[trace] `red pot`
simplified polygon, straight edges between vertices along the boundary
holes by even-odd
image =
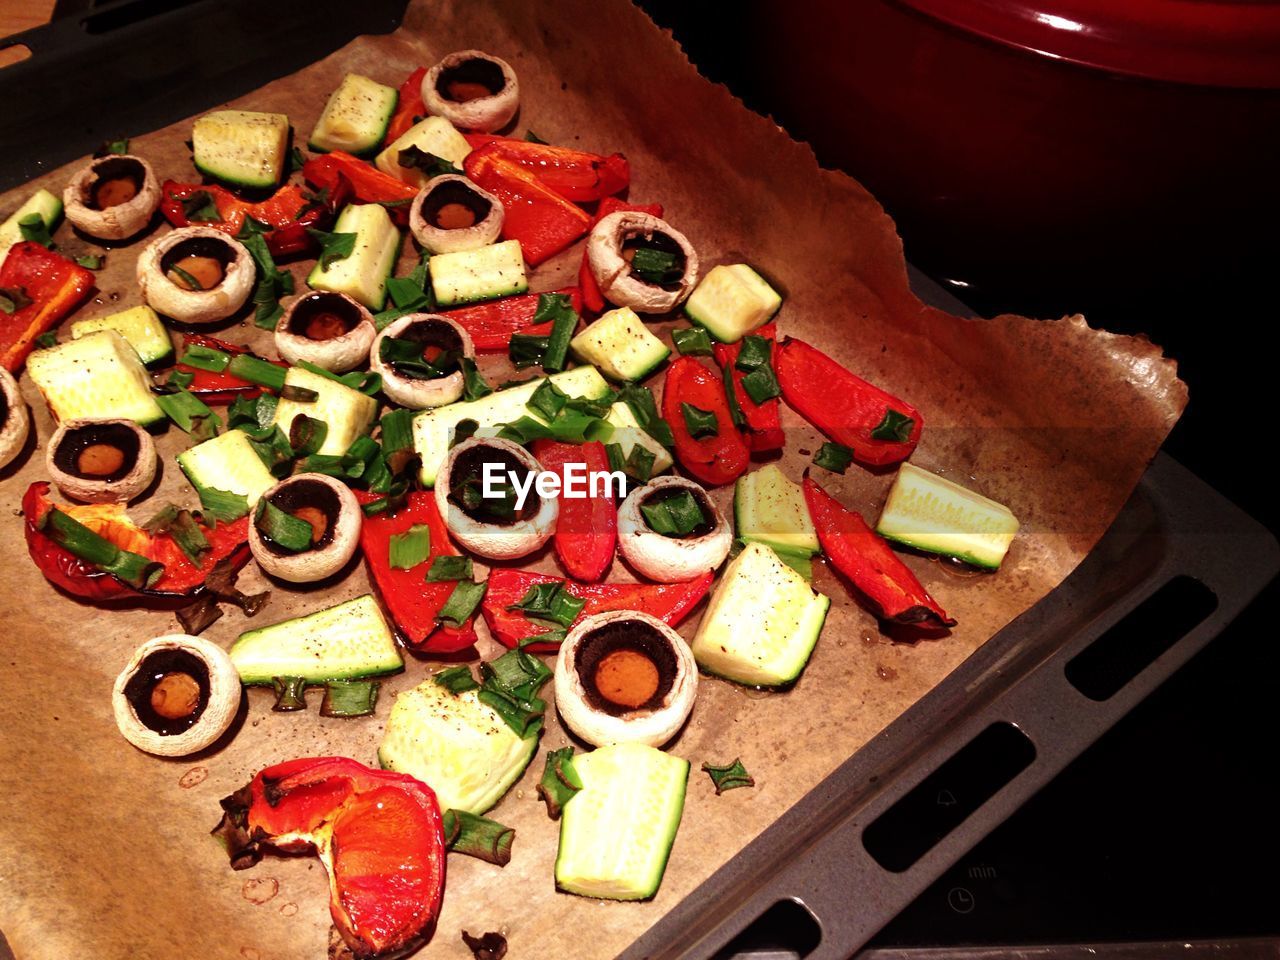
[[[812,142],[825,163],[847,169],[877,195],[900,225],[910,256],[930,271],[975,287],[1083,290],[1144,274],[1151,282],[1252,255],[1272,241],[1280,203],[1280,3],[1252,0],[814,0],[799,17],[793,4],[752,3],[749,35],[780,118],[797,135]]]

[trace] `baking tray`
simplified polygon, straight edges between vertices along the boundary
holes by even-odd
[[[1009,625],[629,948],[624,957],[794,956],[847,957],[963,854],[1229,622],[1280,569],[1280,550],[1272,536],[1167,456],[1159,455],[1112,529],[1071,577],[1044,601]],[[280,0],[264,18],[259,3],[157,3],[152,0],[82,3],[61,6],[67,17],[10,39],[32,48],[32,58],[0,72],[0,94],[11,117],[0,158],[0,187],[15,185],[126,130],[151,129],[254,89],[336,49],[361,32],[388,32],[398,24],[402,3],[382,0],[350,6]],[[955,302],[918,274],[912,274],[917,293],[930,303],[955,310]],[[752,946],[736,938],[750,927]],[[1143,605],[1158,594],[1159,610]],[[1166,623],[1174,612],[1191,619]]]

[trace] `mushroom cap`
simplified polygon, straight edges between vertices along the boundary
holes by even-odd
[[[717,568],[727,556],[732,544],[732,532],[724,515],[701,486],[682,477],[667,476],[657,478],[631,492],[620,507],[618,513],[618,546],[623,557],[639,574],[658,582],[686,582]],[[655,492],[673,488],[690,489],[701,505],[710,510],[715,527],[706,534],[693,538],[668,537],[654,531],[647,524],[640,509],[643,502]]]
[[[409,218],[410,229],[414,236],[425,249],[434,254],[472,250],[493,244],[498,239],[505,217],[505,210],[500,199],[463,176],[452,174],[446,174],[431,179],[419,192],[410,205]],[[447,182],[460,182],[473,193],[489,202],[489,212],[471,227],[448,229],[435,226],[423,214],[424,201],[433,190]]]
[[[326,291],[310,291],[291,300],[278,323],[274,335],[276,348],[283,360],[294,365],[304,360],[331,372],[344,373],[361,366],[366,361],[377,330],[371,313],[360,303],[346,294]],[[339,336],[321,340],[314,340],[293,329],[294,316],[299,305],[314,298],[338,298],[359,315],[359,323]]]
[[[95,420],[77,419],[63,422],[58,427],[47,445],[45,461],[48,473],[61,492],[69,498],[92,503],[125,503],[144,492],[155,477],[158,459],[154,441],[149,433],[132,420],[122,419]],[[68,438],[85,428],[127,429],[137,440],[137,448],[134,464],[124,476],[114,480],[81,476],[63,469],[57,462],[57,452]]]
[[[63,202],[65,216],[76,228],[93,237],[106,240],[123,240],[135,235],[149,224],[161,200],[160,185],[149,163],[142,158],[131,154],[118,155],[112,154],[92,161],[75,174],[64,189]],[[142,182],[135,196],[126,202],[100,210],[90,206],[93,186],[97,179],[99,168],[123,161],[132,161],[141,167],[143,175]]]
[[[256,280],[256,266],[247,249],[236,240],[217,230],[206,227],[187,227],[174,230],[155,240],[143,250],[137,261],[137,278],[144,300],[158,312],[180,322],[197,325],[215,323],[232,315],[246,302]],[[186,290],[169,280],[161,269],[161,260],[167,252],[185,241],[198,238],[211,239],[226,244],[234,256],[226,265],[222,282],[207,290]]]
[[[587,244],[587,257],[592,274],[605,298],[618,306],[625,306],[642,313],[664,313],[673,309],[686,299],[696,285],[699,274],[699,257],[687,238],[664,220],[646,213],[634,211],[619,211],[603,217],[591,230]],[[635,236],[651,237],[656,233],[667,236],[679,246],[685,257],[684,273],[678,282],[670,285],[672,289],[647,283],[632,275],[630,263],[623,257],[623,243]]]
[[[212,744],[228,729],[235,717],[243,693],[239,675],[226,652],[214,644],[199,637],[183,634],[172,634],[154,638],[141,645],[116,679],[112,694],[113,710],[120,733],[134,746],[148,753],[169,757],[185,756],[199,751]],[[209,685],[208,700],[201,715],[189,729],[179,734],[163,735],[147,727],[138,717],[125,692],[126,684],[150,654],[167,650],[182,650],[194,656],[207,667]]]
[[[0,422],[0,469],[4,468],[15,459],[25,446],[30,430],[30,415],[15,378],[4,368],[0,366],[0,392],[3,396],[4,406],[3,422]]]
[[[504,439],[489,437],[473,437],[453,447],[437,476],[434,492],[437,507],[453,537],[464,547],[480,556],[491,559],[512,559],[525,556],[542,547],[554,532],[559,512],[559,498],[539,498],[534,485],[529,488],[528,496],[537,499],[538,505],[533,515],[525,519],[505,524],[484,522],[473,518],[449,500],[453,468],[460,454],[477,447],[489,447],[505,451],[536,475],[543,470],[538,461],[525,448]]]
[[[413,313],[395,320],[382,330],[373,341],[369,350],[370,369],[382,376],[382,392],[395,403],[413,409],[424,409],[442,406],[454,402],[462,396],[466,380],[461,370],[457,370],[447,376],[429,380],[411,378],[398,373],[391,365],[383,362],[380,356],[382,341],[387,338],[395,338],[414,324],[424,321],[437,321],[450,327],[461,339],[463,357],[475,358],[474,343],[466,330],[453,320],[439,314]]]
[[[695,702],[698,683],[698,671],[692,651],[684,640],[667,624],[643,612],[620,610],[587,616],[573,626],[560,647],[555,668],[554,694],[558,713],[567,726],[581,738],[596,746],[635,741],[657,748],[672,739],[685,723]],[[671,686],[658,708],[636,709],[613,714],[594,706],[589,699],[583,679],[575,666],[578,651],[602,626],[619,621],[638,621],[654,629],[667,641],[674,655],[675,671]]]
[[[358,547],[363,518],[362,510],[352,491],[344,483],[326,475],[315,473],[300,473],[284,479],[263,493],[262,498],[269,500],[284,489],[301,481],[316,482],[326,487],[337,497],[338,509],[329,543],[294,554],[276,552],[270,547],[252,521],[248,528],[248,539],[252,554],[262,569],[271,576],[293,583],[308,583],[322,580],[340,571],[350,560]]]
[[[519,105],[519,87],[515,71],[506,61],[476,49],[470,49],[450,53],[429,70],[422,81],[421,93],[424,106],[430,114],[442,116],[456,127],[473,131],[492,132],[501,129],[514,117]],[[436,87],[442,73],[471,60],[487,61],[499,66],[503,79],[503,87],[497,93],[463,102],[446,99]]]

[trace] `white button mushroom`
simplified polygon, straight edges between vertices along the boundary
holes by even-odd
[[[697,283],[699,272],[699,257],[687,238],[660,218],[638,211],[619,211],[603,217],[592,229],[587,241],[587,257],[592,274],[605,298],[612,303],[648,314],[669,312],[685,300]],[[639,247],[670,256],[673,268],[681,272],[665,282],[651,282],[634,269],[641,264],[633,260]]]
[[[0,366],[0,470],[14,460],[24,448],[30,432],[30,415],[15,378],[4,368]]]
[[[46,452],[46,467],[53,481],[66,496],[85,502],[100,503],[127,502],[145,491],[154,479],[157,466],[157,454],[152,437],[134,421],[121,419],[104,420],[72,420],[61,423],[50,440]]]
[[[344,373],[365,364],[377,330],[372,315],[365,307],[346,294],[327,291],[314,291],[296,298],[289,303],[278,323],[274,334],[277,351],[286,362],[296,365],[301,361],[306,361],[334,373]]]
[[[400,405],[414,409],[424,409],[452,403],[464,394],[465,379],[457,361],[461,358],[475,358],[474,344],[466,330],[454,321],[442,315],[416,313],[407,315],[392,322],[373,341],[369,354],[370,369],[382,376],[382,391],[387,397]],[[384,341],[407,341],[422,345],[414,359],[426,359],[426,352],[432,348],[437,358],[452,353],[452,371],[444,376],[428,378],[413,366],[397,362],[388,349],[388,359],[384,359]]]
[[[285,479],[267,490],[258,501],[253,523],[249,525],[249,543],[253,556],[266,573],[290,582],[309,583],[324,579],[340,571],[350,561],[358,546],[363,517],[359,503],[346,485],[331,477],[316,473],[301,473]]]
[[[192,324],[211,324],[230,317],[245,303],[255,283],[256,267],[250,254],[242,244],[217,230],[206,227],[188,227],[174,230],[154,241],[143,250],[137,261],[137,278],[144,300],[158,312],[180,322]]]
[[[422,101],[428,113],[446,118],[456,127],[475,131],[490,132],[501,129],[514,117],[519,105],[519,87],[515,72],[506,61],[479,50],[470,49],[451,53],[430,69],[424,77],[421,88]]]
[[[95,238],[106,240],[123,240],[135,235],[147,227],[161,200],[160,186],[150,165],[140,157],[126,154],[97,158],[75,174],[64,190],[63,201],[65,216],[79,230]]]
[[[504,220],[504,207],[498,198],[461,175],[447,174],[431,179],[416,196],[410,205],[409,224],[413,235],[425,249],[434,254],[471,250],[490,245],[498,239]]]
[[[682,582],[690,580],[718,567],[727,556],[732,543],[732,533],[726,519],[701,486],[685,478],[668,476],[658,478],[635,490],[625,499],[618,512],[618,545],[623,558],[640,574],[658,582]],[[663,534],[654,529],[645,517],[645,507],[652,508],[686,492],[701,512],[702,520],[684,532]]]

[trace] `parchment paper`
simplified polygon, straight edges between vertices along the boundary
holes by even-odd
[[[1173,365],[1150,342],[1091,330],[1079,316],[1049,323],[1011,316],[965,321],[921,305],[908,290],[900,242],[885,212],[855,181],[819,168],[809,150],[696,74],[672,40],[627,3],[573,0],[552,5],[480,0],[450,4],[423,0],[394,36],[360,39],[327,59],[234,104],[289,114],[300,143],[345,71],[361,72],[390,85],[455,48],[481,47],[512,62],[524,93],[516,132],[531,128],[551,142],[626,153],[633,167],[632,199],[665,203],[668,219],[695,242],[705,265],[746,260],[761,267],[788,295],[778,320],[782,332],[809,340],[922,410],[927,424],[914,460],[1010,505],[1024,526],[999,574],[964,579],[921,557],[906,559],[960,624],[946,639],[892,643],[829,570],[818,566],[813,585],[835,599],[825,631],[801,683],[785,694],[758,694],[705,678],[690,724],[670,748],[694,763],[684,816],[661,890],[649,904],[599,903],[554,892],[552,868],[558,831],[534,793],[543,755],[491,815],[517,829],[513,861],[505,868],[452,856],[443,913],[425,957],[468,957],[458,932],[504,931],[513,957],[612,957],[994,633],[1060,583],[1110,523],[1186,402]],[[44,476],[42,448],[53,427],[34,386],[23,380],[41,446],[0,478],[4,658],[0,663],[0,925],[21,960],[218,958],[312,960],[324,956],[329,923],[324,869],[312,858],[269,857],[249,872],[233,872],[209,831],[219,817],[218,801],[266,765],[300,755],[345,754],[372,763],[394,691],[420,683],[431,665],[411,659],[405,674],[386,683],[376,719],[345,721],[320,719],[316,692],[306,713],[272,714],[270,693],[253,689],[234,736],[199,758],[168,762],[136,752],[117,734],[108,705],[112,679],[139,642],[178,629],[171,612],[85,606],[57,593],[27,560],[17,506],[28,483]],[[272,622],[366,592],[367,577],[357,562],[344,579],[309,590],[266,582],[251,563],[240,579],[244,590],[273,589],[273,599],[255,623]],[[102,315],[140,302],[132,274],[139,243],[109,252],[98,296],[75,316]],[[161,176],[190,181],[189,121],[132,140]],[[891,478],[853,467],[844,478],[822,473],[827,488],[874,521]],[[195,504],[171,458],[187,438],[172,428],[159,444],[166,459],[159,489],[132,510],[141,521],[166,501]],[[781,467],[797,480],[822,438],[784,408],[789,445]],[[742,757],[757,786],[717,797],[698,764]],[[577,273],[580,245],[538,270],[533,289],[551,289]],[[204,635],[227,646],[248,622],[231,610]],[[234,322],[224,334],[272,354],[268,335]],[[98,249],[63,226],[55,237],[65,252]],[[551,711],[542,750],[569,743]],[[60,193],[76,163],[36,182]],[[29,185],[0,199],[6,213],[33,187]],[[527,565],[554,571],[555,559],[545,552]],[[501,380],[501,360],[483,366]],[[630,578],[617,561],[611,579]],[[700,612],[681,631],[692,637]]]

